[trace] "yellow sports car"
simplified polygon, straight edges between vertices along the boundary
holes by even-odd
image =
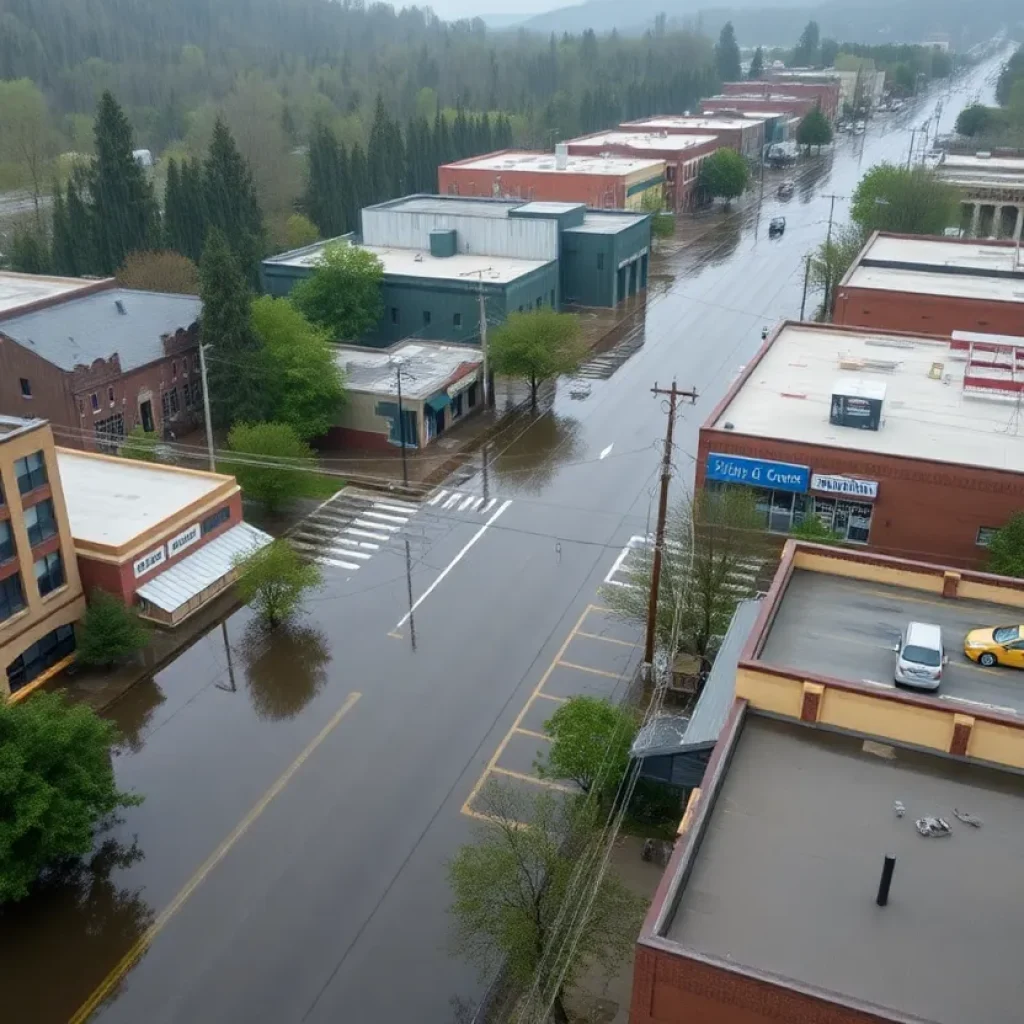
[[[1024,626],[1014,626],[974,629],[967,633],[964,642],[964,652],[967,657],[987,667],[999,664],[1024,669]]]

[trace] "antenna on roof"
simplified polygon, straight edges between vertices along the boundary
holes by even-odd
[[[119,315],[126,315],[126,309],[122,300],[118,299],[115,299],[115,307]]]

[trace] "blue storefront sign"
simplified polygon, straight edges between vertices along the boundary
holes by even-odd
[[[784,463],[716,453],[708,453],[705,479],[746,485],[770,489],[802,493],[808,490],[810,471],[808,466]]]

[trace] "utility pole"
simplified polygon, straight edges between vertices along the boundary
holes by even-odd
[[[803,283],[803,289],[800,314],[800,320],[803,321],[805,317],[805,310],[808,287],[811,258],[810,254],[805,256],[805,271]]]
[[[396,372],[398,413],[401,453],[403,486],[408,487],[408,477],[406,447],[405,425],[402,396],[401,369],[401,363],[396,360],[395,365]]]
[[[205,353],[210,346],[201,342],[199,348],[201,379],[204,409],[206,442],[208,450],[209,468],[211,472],[216,470],[212,430],[212,425]]]
[[[829,250],[830,246],[834,212],[835,201],[843,197],[832,194],[826,197],[830,199],[830,209],[828,223],[825,253],[825,283],[823,308],[827,310],[829,307],[831,288],[831,283],[830,256]]]
[[[918,129],[913,127],[911,130],[911,136],[910,147],[908,153],[906,169],[909,171],[911,169],[914,146],[915,139]]]
[[[681,398],[689,398],[694,404],[699,394],[694,390],[679,390],[674,379],[670,391],[656,386],[652,390],[653,395],[669,395],[669,413],[663,454],[658,514],[652,567],[651,588],[649,596],[644,660],[646,671],[650,673],[654,655],[657,611],[663,555],[669,491],[672,467],[672,443],[677,402]]]
[[[481,270],[478,285],[479,316],[480,326],[480,335],[482,358],[483,392],[483,402],[485,407],[491,405],[493,400],[491,384],[489,373],[486,305],[483,287],[483,274]]]

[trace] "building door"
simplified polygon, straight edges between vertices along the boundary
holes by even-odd
[[[640,289],[646,289],[648,281],[648,254],[644,253],[641,257],[640,264]]]
[[[145,400],[140,405],[140,414],[143,430],[148,433],[153,432],[155,428],[151,401]]]
[[[615,298],[616,302],[620,301],[626,297],[626,267],[619,267],[616,280],[617,284]]]
[[[634,260],[629,265],[629,293],[631,296],[636,294],[638,289],[638,261]]]

